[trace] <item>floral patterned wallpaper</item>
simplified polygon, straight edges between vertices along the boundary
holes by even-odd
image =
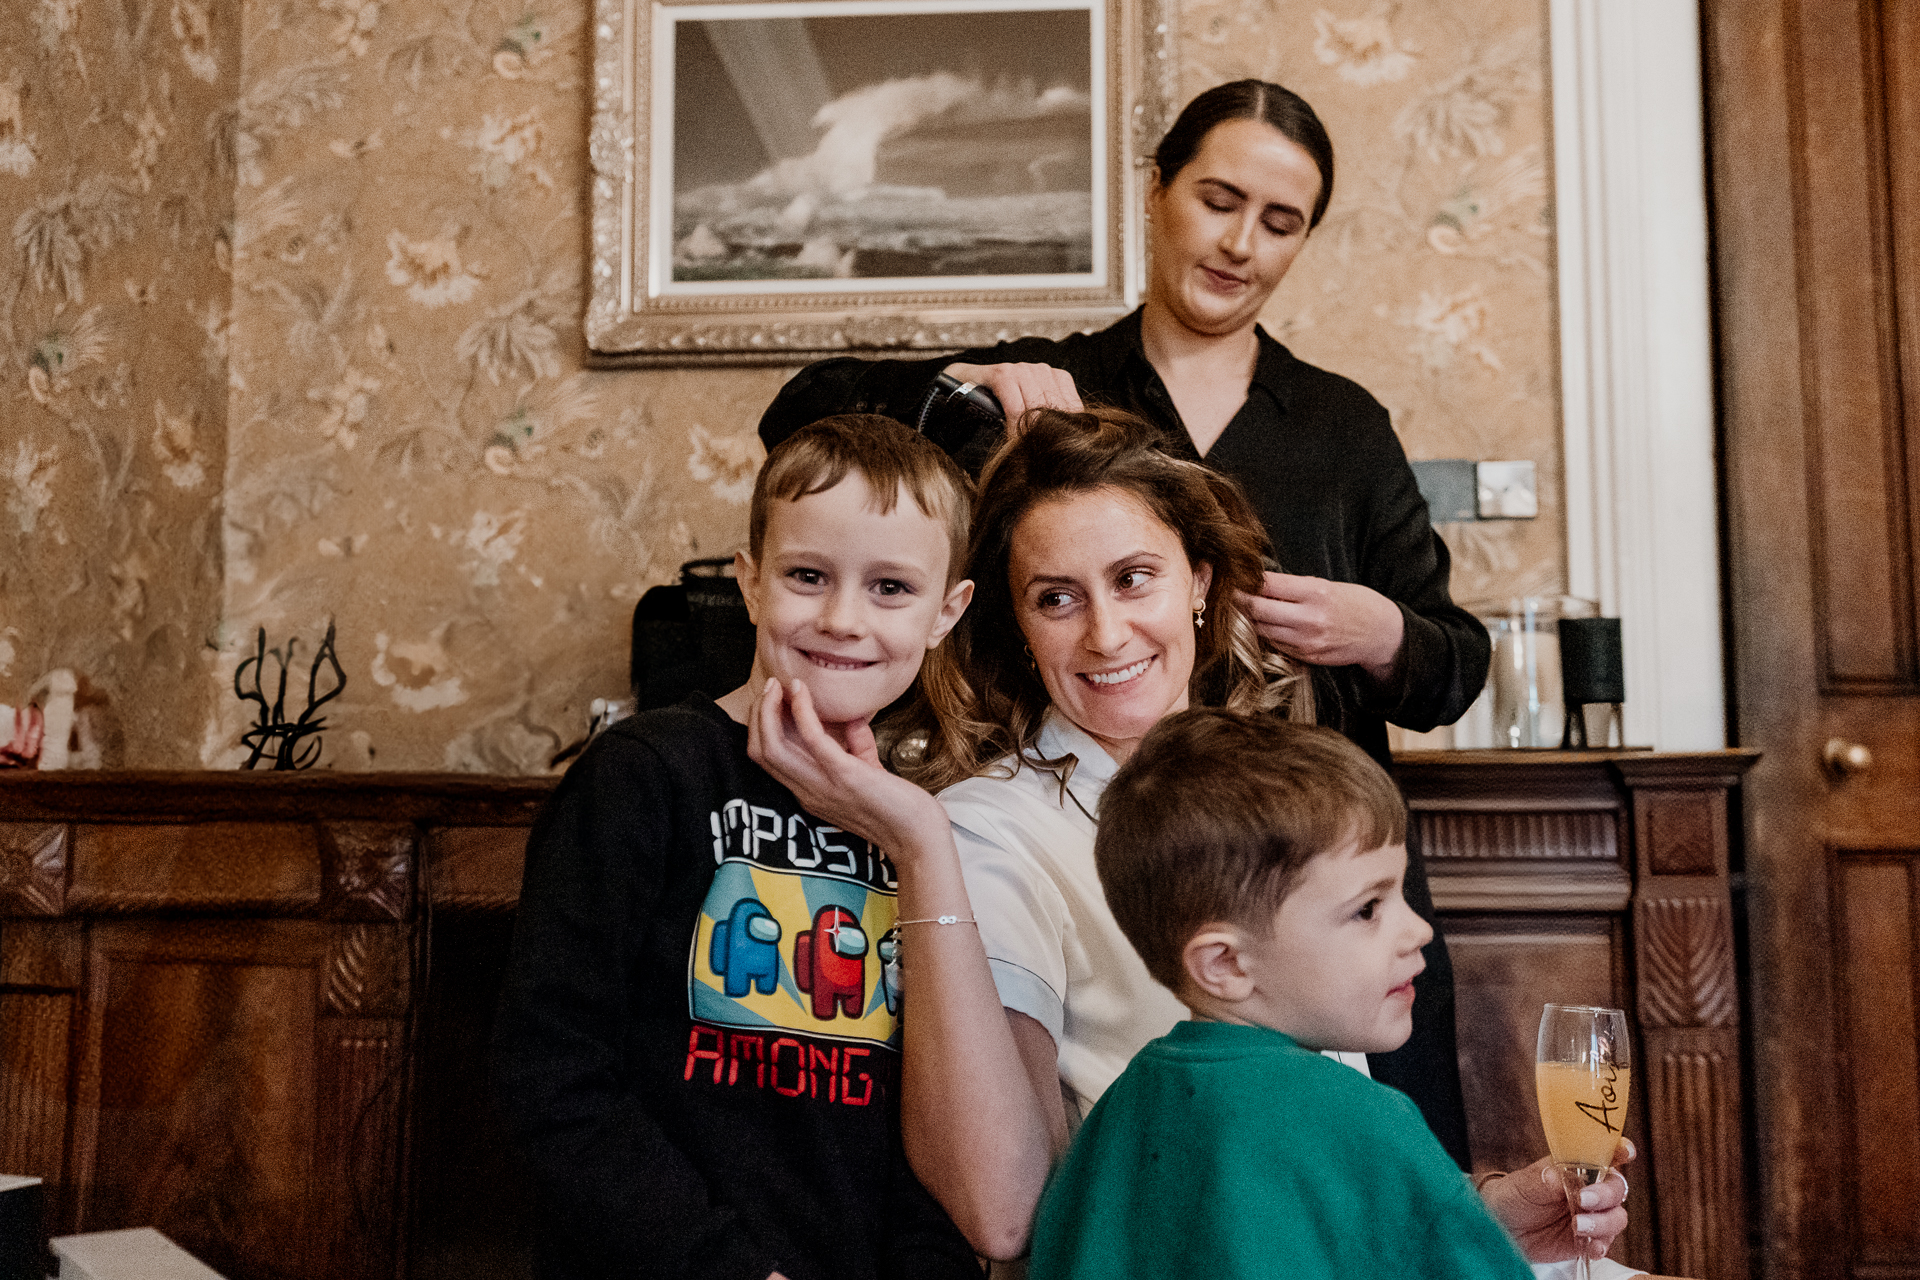
[[[587,702],[625,691],[628,616],[639,594],[692,556],[730,553],[744,538],[746,501],[761,454],[753,426],[789,370],[587,371],[581,334],[587,231],[585,0],[32,0],[31,22],[0,28],[0,228],[11,232],[0,314],[9,388],[0,426],[0,702],[21,703],[48,668],[73,666],[111,727],[107,762],[149,767],[234,767],[248,719],[230,684],[263,627],[270,647],[295,641],[293,711],[330,618],[349,686],[328,708],[325,766],[533,773],[584,730]],[[1542,466],[1541,520],[1453,527],[1457,595],[1557,584],[1562,574],[1553,348],[1543,5],[1532,2],[1185,0],[1180,38],[1185,91],[1252,73],[1296,86],[1326,116],[1342,158],[1335,204],[1267,316],[1270,327],[1305,357],[1360,379],[1389,405],[1414,457],[1532,458]]]
[[[23,704],[49,669],[71,666],[82,678],[81,700],[104,705],[105,757],[152,764],[192,764],[210,706],[208,638],[220,601],[221,487],[226,468],[227,245],[233,233],[233,182],[225,167],[238,56],[239,6],[231,0],[13,0],[0,35],[0,364],[0,703]]]

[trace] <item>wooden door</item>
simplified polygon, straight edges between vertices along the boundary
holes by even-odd
[[[1737,741],[1766,753],[1745,787],[1756,1137],[1761,1154],[1756,1222],[1769,1277],[1920,1277],[1920,1067],[1920,666],[1915,571],[1920,453],[1920,0],[1706,0],[1704,14],[1729,589]]]

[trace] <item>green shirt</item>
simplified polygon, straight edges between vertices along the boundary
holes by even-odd
[[[1194,1020],[1144,1047],[1092,1111],[1043,1197],[1034,1230],[1030,1280],[1118,1280],[1186,1276],[1216,1280],[1258,1277],[1347,1280],[1368,1276],[1531,1280],[1531,1270],[1406,1097],[1267,1028]]]

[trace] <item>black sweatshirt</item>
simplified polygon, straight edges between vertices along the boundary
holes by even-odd
[[[964,1239],[907,1168],[898,1135],[898,980],[893,869],[867,842],[814,819],[746,754],[746,730],[701,694],[677,706],[643,713],[606,730],[573,765],[531,833],[512,956],[494,1037],[493,1069],[497,1097],[540,1191],[539,1275],[548,1280],[628,1276],[762,1280],[777,1269],[792,1280],[976,1280],[980,1272]]]
[[[1314,669],[1319,722],[1339,729],[1390,770],[1386,721],[1423,731],[1459,718],[1478,695],[1486,678],[1491,646],[1484,625],[1450,598],[1448,549],[1437,535],[1386,410],[1360,385],[1297,359],[1259,328],[1259,354],[1247,399],[1203,460],[1240,484],[1263,523],[1278,563],[1286,572],[1366,585],[1399,605],[1405,637],[1391,680],[1378,685],[1357,668]],[[1060,339],[1026,338],[993,347],[919,361],[831,359],[803,368],[781,391],[759,424],[768,448],[817,418],[843,412],[878,412],[918,427],[975,473],[1003,436],[1003,424],[933,394],[934,377],[948,364],[1043,363],[1068,371],[1083,397],[1130,410],[1160,427],[1170,454],[1200,460],[1170,395],[1142,348],[1139,310],[1104,330]],[[1368,1056],[1374,1077],[1411,1094],[1446,1149],[1464,1169],[1471,1163],[1454,1042],[1452,969],[1430,897],[1415,830],[1410,827],[1406,897],[1436,929],[1417,988],[1413,1036],[1399,1051]]]

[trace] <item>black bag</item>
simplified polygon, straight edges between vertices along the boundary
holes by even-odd
[[[681,567],[679,583],[651,587],[636,604],[632,624],[630,677],[637,709],[672,705],[697,690],[717,699],[745,683],[750,673],[756,636],[738,583],[731,573],[732,557],[691,560]]]

